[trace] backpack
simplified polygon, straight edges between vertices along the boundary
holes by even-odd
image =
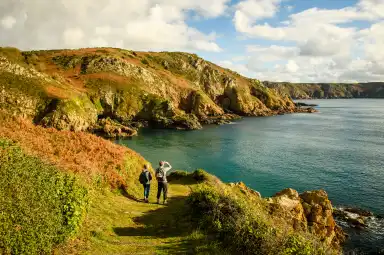
[[[142,184],[146,184],[153,179],[152,178],[152,177],[150,172],[149,171],[147,176],[146,172],[143,172],[140,174],[139,181]]]
[[[165,176],[164,171],[162,168],[157,168],[156,171],[156,177],[158,181],[163,181],[164,179],[164,174]]]

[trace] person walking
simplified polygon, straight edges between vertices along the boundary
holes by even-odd
[[[148,197],[149,197],[150,189],[150,181],[152,180],[152,176],[148,169],[148,166],[149,165],[145,164],[143,169],[140,175],[139,180],[142,185],[143,185],[144,191],[144,200],[147,204],[149,202]]]
[[[163,193],[163,203],[166,204],[167,202],[168,185],[166,175],[169,170],[171,170],[172,166],[167,162],[165,161],[161,161],[159,162],[159,166],[156,170],[156,176],[158,183],[157,201],[158,205],[160,202],[160,198],[162,191]]]

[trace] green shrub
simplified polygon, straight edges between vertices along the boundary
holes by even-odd
[[[145,65],[149,65],[149,63],[147,59],[143,59],[142,58],[141,63]]]
[[[199,227],[206,230],[210,233],[216,234],[218,239],[225,247],[233,252],[238,252],[242,254],[270,254],[269,243],[277,238],[274,229],[260,219],[253,216],[248,210],[245,204],[240,200],[234,198],[229,195],[225,195],[220,193],[215,189],[207,186],[203,186],[191,194],[188,200],[194,218],[198,220]]]
[[[306,233],[288,231],[285,225],[280,225],[271,218],[263,204],[262,201],[252,200],[244,195],[239,194],[230,188],[221,187],[220,185],[212,186],[205,182],[192,192],[188,198],[188,203],[192,218],[197,228],[205,232],[209,235],[214,235],[223,247],[232,254],[277,254],[291,255],[296,254],[301,255],[326,254],[321,246],[313,236],[306,236]],[[201,176],[208,175],[201,170],[194,173]]]
[[[55,167],[43,162],[37,158],[24,154],[20,148],[13,143],[6,140],[0,139],[0,254],[49,254],[53,246],[63,242],[76,233],[83,217],[87,204],[87,194],[86,189],[82,187],[74,177],[62,173]]]
[[[283,250],[282,254],[287,255],[307,255],[318,254],[322,254],[324,253],[320,251],[322,250],[317,250],[317,251],[313,248],[312,243],[297,235],[290,235],[287,239],[287,240],[284,246],[284,250]]]
[[[199,182],[209,181],[207,180],[209,180],[211,176],[208,173],[201,169],[197,169],[199,170],[194,171],[192,175],[195,180]]]

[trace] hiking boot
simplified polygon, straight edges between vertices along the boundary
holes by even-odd
[[[163,203],[164,205],[167,204],[167,200],[164,200]]]
[[[149,203],[149,199],[147,197],[145,200],[145,203]]]

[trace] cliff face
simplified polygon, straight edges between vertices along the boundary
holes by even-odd
[[[360,83],[353,84],[319,83],[291,83],[269,82],[265,82],[263,84],[269,88],[277,90],[280,94],[284,95],[288,95],[294,99],[306,99],[337,98],[384,98],[384,82]]]
[[[133,133],[135,128],[144,124],[165,128],[198,129],[205,123],[224,123],[239,116],[262,116],[293,112],[297,110],[288,96],[283,96],[276,90],[267,88],[260,81],[246,78],[232,71],[219,67],[192,54],[163,52],[159,53],[147,53],[116,49],[89,49],[22,52],[12,48],[0,48],[0,108],[14,115],[32,118],[38,124],[63,130],[104,130],[105,119],[110,118],[115,125],[111,136]]]
[[[333,208],[327,194],[324,190],[309,191],[299,194],[296,190],[290,189],[285,189],[267,200],[271,210],[272,215],[286,219],[295,230],[299,230],[308,231],[320,238],[321,241],[332,247],[340,247],[340,245],[344,243],[346,238],[344,233],[341,228],[336,223],[333,216]]]

